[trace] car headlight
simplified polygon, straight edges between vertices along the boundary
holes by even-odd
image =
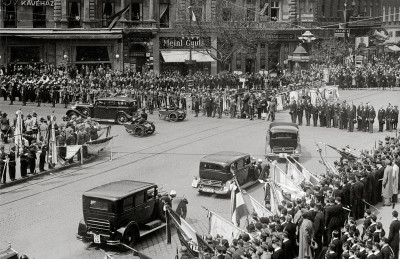
[[[70,109],[76,109],[76,106],[74,105],[70,107],[72,108]]]
[[[298,154],[300,152],[297,150],[295,150],[295,154]]]

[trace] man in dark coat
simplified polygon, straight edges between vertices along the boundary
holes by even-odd
[[[297,117],[297,105],[295,100],[293,100],[293,101],[289,108],[290,108],[289,112],[291,116],[292,123],[296,123]]]
[[[385,108],[384,110],[383,105],[381,105],[379,110],[378,111],[378,116],[379,128],[379,132],[383,132],[383,127],[385,123],[385,117],[386,119],[385,112]]]
[[[368,128],[370,133],[373,133],[373,128],[374,120],[376,117],[376,113],[373,106],[369,104],[368,107]]]
[[[302,125],[303,115],[304,108],[304,104],[302,100],[299,100],[297,107],[297,108],[298,124],[301,125]]]
[[[348,124],[349,122],[349,127],[348,131],[351,132],[355,131],[354,130],[354,125],[356,118],[356,106],[353,104],[350,105],[348,120],[349,120]]]
[[[361,114],[363,109],[363,103],[359,103],[361,104],[357,107],[357,130],[363,130],[362,125],[362,118]]]
[[[392,249],[394,253],[394,258],[398,258],[399,252],[399,240],[400,222],[398,219],[398,213],[395,209],[392,213],[393,219],[390,225],[389,230],[388,243]]]
[[[315,127],[317,126],[318,116],[318,109],[316,105],[311,105],[311,111],[313,119],[313,126]]]
[[[305,106],[305,114],[306,122],[306,126],[310,126],[311,113],[312,109],[312,105],[310,101],[311,100],[307,100]]]

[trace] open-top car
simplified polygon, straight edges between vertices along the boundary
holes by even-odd
[[[135,120],[134,121],[133,119],[131,123],[125,123],[124,125],[125,129],[129,134],[133,134],[135,136],[143,136],[148,135],[154,133],[155,129],[155,127],[154,123],[146,120],[143,121],[142,122],[140,118]]]
[[[160,119],[168,120],[173,121],[175,122],[184,120],[186,117],[186,111],[182,109],[178,108],[161,108],[159,111],[159,115]]]
[[[224,151],[212,154],[206,156],[201,159],[199,167],[199,178],[195,177],[192,183],[193,187],[198,189],[199,192],[206,193],[213,193],[222,195],[229,194],[232,189],[232,185],[237,183],[242,188],[246,188],[258,182],[258,180],[264,180],[265,176],[264,176],[266,164],[262,164],[260,168],[256,165],[250,156],[250,154],[232,151]]]
[[[127,180],[121,180],[96,187],[85,192],[82,197],[83,207],[83,219],[79,224],[77,238],[83,241],[89,241],[99,244],[118,245],[121,250],[127,250],[125,245],[132,247],[136,240],[148,234],[165,227],[166,217],[164,206],[168,205],[179,215],[183,218],[186,218],[188,200],[184,197],[176,197],[176,192],[172,190],[170,194],[164,193],[160,193],[156,184],[144,182]]]
[[[299,129],[298,125],[294,123],[280,122],[274,122],[269,125],[269,128],[266,137],[265,153],[266,157],[272,160],[277,160],[289,156],[297,160],[299,160],[301,152],[300,138],[299,133]]]
[[[85,118],[90,117],[96,120],[110,121],[118,123],[123,124],[131,120],[133,116],[137,114],[138,106],[136,100],[126,97],[106,97],[97,99],[93,104],[77,104],[72,106],[66,113],[67,116],[78,115]]]

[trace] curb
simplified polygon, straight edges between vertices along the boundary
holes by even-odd
[[[10,181],[5,184],[0,184],[0,189],[2,189],[13,186],[19,184],[24,183],[39,177],[41,176],[48,175],[50,174],[59,172],[69,168],[76,167],[95,161],[100,156],[94,156],[85,160],[83,164],[82,164],[78,162],[74,162],[73,164],[69,164],[67,165],[42,172],[33,175],[29,174],[27,177],[23,178],[22,177],[14,181]]]

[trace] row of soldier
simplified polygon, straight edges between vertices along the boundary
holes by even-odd
[[[304,98],[297,101],[293,100],[289,107],[289,112],[293,123],[303,124],[303,116],[305,116],[306,126],[311,126],[311,119],[314,127],[318,126],[318,120],[320,127],[333,127],[341,129],[346,129],[350,132],[353,132],[355,128],[354,125],[357,124],[357,130],[372,133],[375,120],[377,118],[379,125],[379,131],[382,132],[384,124],[386,124],[386,131],[396,130],[398,122],[399,112],[397,105],[393,106],[389,103],[385,110],[382,105],[377,113],[373,107],[369,102],[364,106],[362,102],[357,108],[353,103],[341,102],[331,103],[325,102],[327,101],[313,105],[310,98]]]

